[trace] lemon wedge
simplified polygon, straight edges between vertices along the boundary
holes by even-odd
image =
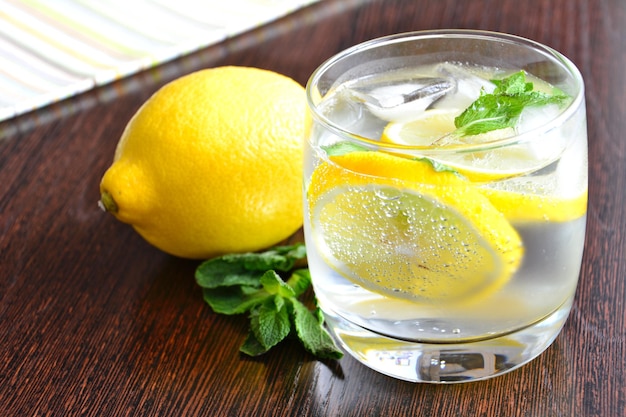
[[[331,157],[329,161],[321,163],[314,171],[307,191],[313,238],[318,250],[327,263],[347,279],[372,291],[387,296],[423,302],[452,303],[464,302],[486,296],[506,283],[519,266],[523,256],[523,247],[520,237],[506,219],[474,185],[450,172],[436,172],[428,162],[412,160],[380,152],[357,152]]]
[[[448,152],[439,154],[429,154],[428,158],[450,167],[474,182],[488,182],[523,175],[540,169],[555,161],[559,155],[562,148],[549,148],[547,152],[545,146],[539,153],[533,143],[514,143],[504,146],[498,146],[490,149],[489,144],[516,135],[515,129],[509,128],[500,129],[473,136],[458,137],[450,134],[456,129],[454,119],[463,111],[456,109],[429,109],[420,114],[417,118],[408,122],[392,122],[386,125],[380,142],[410,147],[456,147]],[[484,150],[468,152],[464,152],[462,148],[467,145],[480,145],[484,145]],[[410,156],[418,156],[425,153],[426,149],[402,149]]]

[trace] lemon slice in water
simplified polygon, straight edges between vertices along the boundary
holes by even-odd
[[[407,122],[391,122],[386,126],[381,140],[384,142],[404,145],[421,146],[430,146],[438,140],[456,129],[454,122],[455,117],[462,112],[456,109],[430,109],[421,113],[419,117]]]
[[[523,255],[523,247],[519,236],[505,218],[475,186],[450,172],[436,172],[428,162],[412,160],[380,152],[353,152],[340,156],[334,156],[317,167],[312,176],[308,191],[309,210],[315,244],[325,261],[346,278],[372,291],[389,296],[425,302],[452,303],[477,299],[491,293],[506,283],[519,266]]]
[[[553,186],[548,188],[547,192],[542,192],[538,178],[534,178],[531,186],[520,181],[517,188],[507,184],[510,189],[503,188],[481,187],[480,192],[487,197],[494,206],[510,221],[515,223],[544,221],[551,222],[564,222],[579,218],[585,214],[587,210],[588,193],[586,187],[574,194],[568,195],[560,195],[556,192],[550,190]],[[504,188],[504,183],[499,185]],[[513,180],[511,184],[517,182]]]
[[[517,176],[538,170],[548,165],[557,159],[561,151],[560,147],[543,148],[539,151],[533,143],[515,143],[504,146],[495,146],[491,150],[490,143],[515,136],[515,130],[511,128],[500,129],[473,136],[456,137],[449,134],[456,129],[454,122],[455,117],[460,114],[462,110],[452,109],[431,109],[423,112],[416,118],[408,122],[391,122],[385,127],[380,142],[408,146],[452,147],[449,153],[428,155],[428,157],[455,170],[474,182],[485,182]],[[484,150],[468,152],[463,151],[463,145],[484,145]],[[410,150],[406,152],[411,156],[418,156],[422,150]]]

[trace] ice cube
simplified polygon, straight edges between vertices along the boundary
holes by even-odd
[[[558,104],[547,104],[549,105],[535,106],[528,106],[523,109],[519,117],[516,129],[519,134],[527,132],[540,127],[555,119],[561,111],[561,110]]]
[[[496,86],[487,79],[480,77],[470,70],[458,64],[446,62],[437,65],[436,71],[444,77],[455,81],[455,89],[450,91],[433,105],[434,108],[453,108],[462,111],[468,107],[479,97],[482,89],[487,93],[492,93]]]
[[[348,87],[346,91],[355,99],[364,103],[371,113],[381,119],[388,121],[401,122],[414,119],[417,115],[427,109],[434,102],[455,88],[454,82],[446,78],[423,77],[410,80],[397,84],[393,84],[389,82],[379,83],[362,84]]]
[[[558,104],[550,104],[539,106],[528,106],[523,109],[516,126],[516,133],[521,134],[529,132],[542,126],[557,118],[561,110]],[[557,159],[564,150],[568,139],[564,137],[558,127],[548,131],[541,136],[541,140],[530,140],[528,146],[534,157],[541,160],[552,161]]]

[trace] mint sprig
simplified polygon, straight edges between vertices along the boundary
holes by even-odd
[[[453,134],[460,136],[466,136],[475,135],[509,127],[514,127],[518,122],[523,109],[530,106],[541,106],[549,104],[561,104],[568,100],[568,96],[559,90],[552,94],[535,91],[533,83],[526,81],[526,75],[525,71],[519,71],[506,78],[498,80],[490,80],[497,86],[492,93],[487,93],[482,89],[479,97],[454,120],[457,129]]]
[[[195,275],[196,281],[203,289],[203,298],[216,313],[231,315],[249,312],[250,330],[240,350],[247,355],[256,356],[263,354],[291,335],[297,337],[308,351],[319,358],[338,359],[344,355],[323,326],[324,322],[323,316],[317,305],[312,312],[298,299],[310,287],[311,277],[307,268],[297,268],[297,261],[306,258],[306,249],[302,242],[294,245],[278,246],[262,253],[229,254],[203,262],[197,269]],[[286,282],[282,276],[288,276]]]

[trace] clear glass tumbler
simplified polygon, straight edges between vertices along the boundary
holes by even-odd
[[[481,31],[449,30],[399,34],[359,44],[327,60],[312,75],[307,86],[309,113],[304,176],[305,235],[309,266],[317,299],[331,331],[343,348],[364,364],[380,372],[403,380],[444,383],[480,380],[508,372],[532,360],[554,341],[568,316],[576,290],[584,244],[587,201],[587,141],[583,79],[574,65],[557,51],[533,41],[511,35]]]

